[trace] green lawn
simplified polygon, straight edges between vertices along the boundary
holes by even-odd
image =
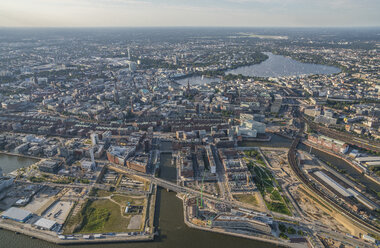
[[[258,205],[258,201],[255,195],[251,194],[237,194],[233,195],[233,196],[236,200],[241,202],[244,203],[257,206]]]
[[[255,175],[255,183],[258,189],[262,195],[266,204],[267,208],[272,211],[288,215],[291,215],[289,208],[288,208],[284,199],[279,192],[280,188],[273,185],[277,184],[270,171],[266,168],[255,166],[252,171]],[[265,195],[269,194],[270,201],[266,200]]]
[[[133,205],[143,205],[144,203],[144,198],[134,198],[129,196],[118,194],[116,194],[111,197],[113,200],[124,206],[126,206],[128,202]]]
[[[106,197],[112,195],[112,192],[107,191],[99,189],[98,188],[95,195],[98,197]]]
[[[278,190],[276,189],[274,190],[273,190],[270,196],[271,199],[275,201],[282,201],[282,198]]]
[[[129,219],[121,217],[121,211],[120,206],[114,203],[109,200],[96,200],[94,201],[89,201],[88,205],[83,209],[83,220],[82,227],[76,232],[81,233],[90,233],[113,232],[126,232]]]
[[[290,211],[286,205],[285,203],[281,202],[267,202],[266,200],[266,205],[269,210],[275,212],[285,214],[291,216],[291,212]]]

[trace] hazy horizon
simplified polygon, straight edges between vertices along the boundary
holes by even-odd
[[[332,1],[326,0],[222,0],[196,0],[189,2],[182,0],[66,0],[2,0],[0,4],[0,27],[125,27],[376,27],[380,26],[380,1],[376,0],[336,0]]]
[[[138,29],[151,28],[218,28],[225,29],[229,28],[233,29],[244,28],[252,28],[281,29],[322,29],[367,29],[365,28],[372,29],[372,28],[376,29],[380,28],[380,25],[366,26],[1,26],[0,24],[0,29],[114,29],[112,28],[119,29],[117,28],[123,29],[134,28]]]

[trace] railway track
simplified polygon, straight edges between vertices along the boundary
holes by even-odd
[[[303,124],[296,138],[292,143],[290,148],[288,152],[288,160],[291,168],[300,180],[304,184],[315,193],[331,205],[338,211],[344,213],[348,217],[355,221],[355,222],[359,223],[367,229],[380,235],[380,229],[366,222],[350,212],[336,203],[327,196],[317,189],[305,175],[301,170],[298,165],[296,157],[296,149],[301,139],[301,135],[304,129],[304,125]]]
[[[301,120],[307,123],[311,129],[315,130],[329,137],[343,141],[352,145],[358,146],[358,147],[373,151],[380,152],[380,145],[378,142],[367,140],[354,136],[351,134],[347,133],[343,133],[329,129],[330,128],[320,126],[310,121],[303,117],[301,117]]]

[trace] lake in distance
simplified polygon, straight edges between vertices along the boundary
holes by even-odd
[[[317,64],[305,63],[300,62],[293,59],[292,58],[279,55],[275,55],[269,52],[264,52],[268,57],[268,59],[259,64],[247,66],[240,67],[236,69],[226,71],[226,74],[234,74],[236,75],[241,74],[245,76],[268,77],[300,76],[305,75],[323,74],[325,75],[338,73],[341,71],[339,68],[331,66]]]

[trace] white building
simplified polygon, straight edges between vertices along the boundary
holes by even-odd
[[[36,227],[37,227],[37,228],[45,230],[49,230],[49,231],[53,229],[57,224],[57,222],[47,219],[43,218],[42,218],[41,218],[32,225]]]
[[[91,142],[93,146],[98,144],[99,140],[99,137],[97,133],[92,133],[90,134]]]

